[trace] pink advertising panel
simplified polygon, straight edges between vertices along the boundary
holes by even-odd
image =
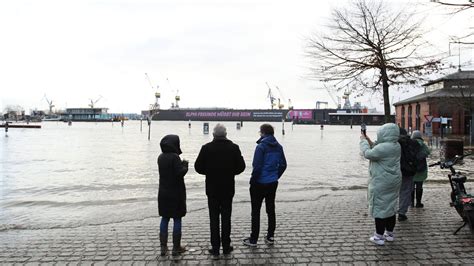
[[[297,110],[293,110],[288,113],[288,118],[294,120],[311,120],[313,119],[312,110],[308,109],[300,109],[302,110],[295,109]]]

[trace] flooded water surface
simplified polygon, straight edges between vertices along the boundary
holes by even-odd
[[[190,168],[186,178],[188,211],[194,211],[207,207],[204,185],[204,177],[194,171],[193,164],[202,145],[212,140],[212,135],[202,134],[203,122],[193,122],[190,130],[187,122],[154,121],[151,130],[151,141],[147,140],[148,128],[145,122],[141,133],[139,121],[127,121],[123,128],[117,123],[73,123],[71,127],[61,122],[42,122],[42,129],[10,129],[8,137],[0,136],[0,230],[11,228],[42,228],[71,227],[92,224],[101,224],[142,219],[157,216],[157,192],[159,179],[156,160],[160,152],[159,141],[165,134],[178,134],[181,139],[182,158],[190,161]],[[290,197],[296,198],[303,193],[315,193],[322,190],[360,189],[366,187],[368,162],[359,156],[360,126],[325,126],[323,131],[319,126],[285,124],[286,135],[282,135],[282,123],[274,123],[276,137],[284,147],[289,167],[281,179],[277,199],[283,201]],[[247,165],[246,170],[236,178],[236,195],[233,202],[249,201],[248,183],[252,169],[251,165],[260,123],[245,122],[241,129],[237,131],[235,122],[227,122],[228,138],[239,145]],[[375,137],[376,127],[368,127],[368,134]],[[215,123],[210,123],[211,130]]]

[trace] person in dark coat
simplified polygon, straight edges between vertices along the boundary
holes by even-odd
[[[188,162],[180,159],[179,154],[181,154],[179,135],[166,135],[160,142],[162,152],[158,158],[159,180],[158,205],[159,215],[162,217],[160,227],[160,233],[161,255],[163,256],[167,254],[168,225],[171,217],[174,223],[173,230],[173,246],[172,255],[175,256],[184,252],[185,248],[181,246],[181,219],[186,215],[186,190],[184,181],[184,177],[188,170]]]
[[[411,139],[407,132],[403,127],[399,129],[400,136],[398,142],[401,147],[401,153],[400,164],[402,176],[402,181],[399,194],[399,202],[398,217],[398,221],[402,222],[408,219],[407,215],[408,209],[413,199],[414,180],[414,176],[416,173],[416,162],[410,161],[410,154],[415,154],[420,147],[416,140]]]
[[[235,176],[243,172],[245,168],[245,163],[238,145],[226,138],[226,128],[221,124],[217,124],[213,131],[214,138],[212,142],[205,144],[201,149],[194,166],[196,171],[201,174],[206,175],[206,194],[208,198],[208,204],[210,220],[211,249],[209,251],[211,255],[218,256],[221,243],[222,242],[223,254],[229,254],[233,249],[230,236],[231,232],[231,222],[232,202],[235,191]],[[222,238],[219,232],[219,216],[221,216],[222,226]]]
[[[278,186],[278,181],[286,169],[287,164],[283,149],[274,136],[274,128],[269,124],[262,124],[260,127],[260,138],[257,143],[252,164],[253,169],[250,181],[250,193],[252,210],[251,215],[252,228],[250,237],[243,240],[243,244],[252,247],[256,247],[260,229],[260,211],[263,200],[265,200],[266,211],[268,216],[268,227],[267,234],[264,242],[270,245],[274,244],[274,233],[276,225],[275,204],[276,191]]]

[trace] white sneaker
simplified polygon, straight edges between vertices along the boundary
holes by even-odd
[[[369,240],[377,245],[384,245],[385,242],[383,236],[381,235],[374,234],[374,236],[370,237]]]
[[[385,231],[385,232],[383,236],[385,240],[389,242],[393,242],[395,237],[393,232]]]

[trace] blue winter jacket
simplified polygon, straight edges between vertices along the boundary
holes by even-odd
[[[253,169],[250,181],[251,184],[254,183],[266,184],[275,182],[279,179],[286,169],[287,165],[285,156],[281,145],[277,141],[273,135],[264,135],[257,141],[257,145],[252,163]]]

